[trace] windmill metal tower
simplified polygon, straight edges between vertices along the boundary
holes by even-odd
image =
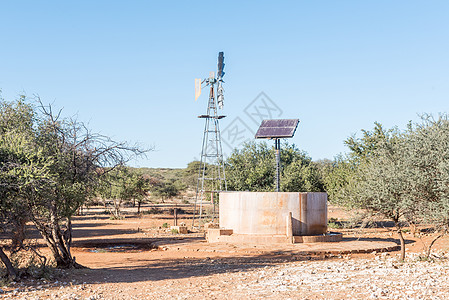
[[[220,52],[218,58],[218,65],[217,76],[211,71],[209,78],[202,80],[196,80],[196,99],[201,92],[201,85],[205,83],[205,87],[209,86],[209,96],[207,109],[207,113],[197,117],[205,119],[200,163],[199,168],[196,194],[195,198],[194,213],[192,227],[195,227],[195,221],[200,229],[204,211],[203,203],[211,201],[213,205],[213,220],[215,220],[216,204],[219,192],[227,189],[220,131],[219,126],[219,120],[226,117],[218,114],[217,105],[219,109],[223,109],[224,91],[222,86],[224,73],[224,57],[223,52]]]

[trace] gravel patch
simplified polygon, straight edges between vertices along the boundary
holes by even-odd
[[[392,256],[387,252],[368,259],[353,258],[346,256],[339,259],[302,261],[278,261],[270,264],[268,259],[258,261],[257,257],[254,266],[241,260],[242,266],[237,259],[231,263],[222,259],[211,260],[206,264],[191,265],[193,276],[183,276],[161,280],[131,280],[127,282],[111,279],[107,283],[101,282],[89,283],[73,281],[60,281],[35,285],[31,287],[17,286],[1,289],[0,299],[158,299],[258,299],[262,298],[275,299],[449,299],[449,255],[443,254],[433,261],[420,261],[416,255],[410,254],[406,262],[399,262],[396,256]]]

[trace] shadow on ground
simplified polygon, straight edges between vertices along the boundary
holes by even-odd
[[[184,244],[188,244],[200,242],[205,242],[204,237],[196,236],[190,237],[152,237],[132,238],[134,237],[126,238],[119,238],[107,239],[107,238],[83,240],[76,240],[72,243],[72,247],[85,248],[102,247],[106,247],[114,245],[134,244],[137,245],[146,245],[145,249],[155,249],[161,246],[167,245]]]
[[[296,253],[291,253],[284,251],[282,255],[270,254],[265,254],[257,256],[247,256],[212,258],[161,259],[149,259],[141,261],[142,266],[124,267],[111,267],[107,268],[82,270],[74,273],[82,273],[82,281],[90,284],[99,283],[126,283],[150,281],[157,281],[171,279],[177,279],[208,276],[226,273],[244,272],[263,268],[267,266],[278,265],[285,262],[292,261],[323,260],[326,256],[317,256],[303,255]]]
[[[345,237],[344,236],[343,241],[359,241],[378,242],[393,242],[397,244],[398,245],[400,245],[400,240],[398,239],[392,238],[388,238],[368,237],[359,237],[361,238],[353,237]],[[405,243],[408,244],[414,243],[417,241],[411,240],[409,240],[405,239]]]

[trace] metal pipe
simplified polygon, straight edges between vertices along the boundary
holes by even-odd
[[[275,150],[276,168],[275,180],[276,186],[276,192],[280,192],[280,139],[275,139]]]
[[[177,209],[175,206],[174,211],[174,226],[177,226],[178,224],[177,219],[178,221]]]

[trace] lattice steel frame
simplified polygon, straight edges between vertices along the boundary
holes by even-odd
[[[227,187],[220,131],[219,126],[219,120],[225,117],[218,115],[217,106],[217,100],[214,91],[214,84],[217,81],[213,78],[209,78],[210,90],[207,110],[207,114],[198,117],[205,119],[205,125],[203,135],[201,158],[198,174],[197,188],[196,192],[192,228],[195,228],[195,221],[198,221],[197,228],[201,228],[203,216],[203,205],[206,199],[206,195],[210,193],[213,206],[213,221],[216,221],[216,204],[218,197],[214,199],[214,195],[218,196],[219,191],[226,191]],[[199,210],[197,215],[198,208]]]

